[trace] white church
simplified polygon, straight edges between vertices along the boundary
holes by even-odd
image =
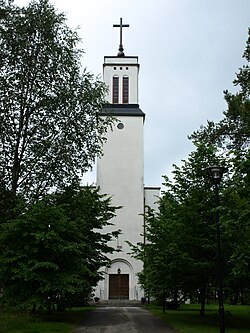
[[[117,216],[111,221],[113,225],[110,230],[121,230],[120,237],[109,244],[120,251],[110,254],[111,266],[105,268],[104,280],[100,281],[95,291],[95,296],[103,300],[119,299],[124,300],[139,300],[145,295],[138,282],[137,273],[143,269],[143,262],[133,259],[128,253],[132,251],[126,241],[136,244],[144,241],[144,213],[146,205],[156,209],[160,187],[145,187],[144,182],[144,129],[145,115],[138,105],[138,78],[140,65],[137,56],[125,56],[122,41],[122,29],[129,26],[122,23],[122,17],[120,23],[113,27],[120,27],[120,44],[117,56],[104,56],[103,77],[105,83],[109,88],[107,99],[108,103],[101,112],[100,117],[114,116],[117,120],[116,124],[107,132],[107,140],[103,148],[103,156],[97,160],[97,185],[102,193],[108,194],[112,199],[112,205],[123,207],[117,211]]]

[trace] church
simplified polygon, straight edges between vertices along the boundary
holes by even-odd
[[[144,291],[140,288],[137,275],[143,268],[143,263],[135,259],[129,254],[131,250],[127,240],[133,244],[145,241],[144,236],[144,212],[147,206],[156,208],[160,187],[144,187],[144,130],[145,114],[140,108],[138,102],[138,85],[139,67],[138,56],[125,56],[122,41],[123,28],[128,27],[128,23],[123,25],[121,17],[120,23],[113,26],[120,28],[120,40],[119,51],[116,56],[104,56],[103,79],[109,90],[107,97],[108,104],[102,110],[100,117],[114,116],[117,120],[113,126],[107,133],[107,139],[103,147],[103,156],[97,160],[97,185],[102,193],[109,195],[112,199],[112,204],[121,207],[117,212],[117,216],[111,220],[113,224],[108,231],[121,229],[121,233],[116,240],[112,241],[110,245],[119,250],[110,255],[111,266],[105,268],[104,280],[100,281],[95,291],[95,296],[102,300],[118,299],[123,300],[140,300],[144,295]]]

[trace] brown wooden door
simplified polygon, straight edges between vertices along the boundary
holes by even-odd
[[[109,299],[129,299],[129,274],[109,274]]]

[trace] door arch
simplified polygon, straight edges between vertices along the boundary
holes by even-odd
[[[132,298],[131,297],[131,288],[134,278],[133,269],[131,264],[127,261],[123,259],[118,259],[118,258],[114,260],[113,260],[111,264],[111,267],[109,267],[107,272],[108,274],[108,299],[118,299],[123,300]]]

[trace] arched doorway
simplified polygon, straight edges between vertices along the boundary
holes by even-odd
[[[132,268],[130,264],[126,261],[121,259],[117,259],[113,261],[111,266],[108,270],[108,299],[112,299],[127,300],[130,298],[130,292],[132,275]]]

